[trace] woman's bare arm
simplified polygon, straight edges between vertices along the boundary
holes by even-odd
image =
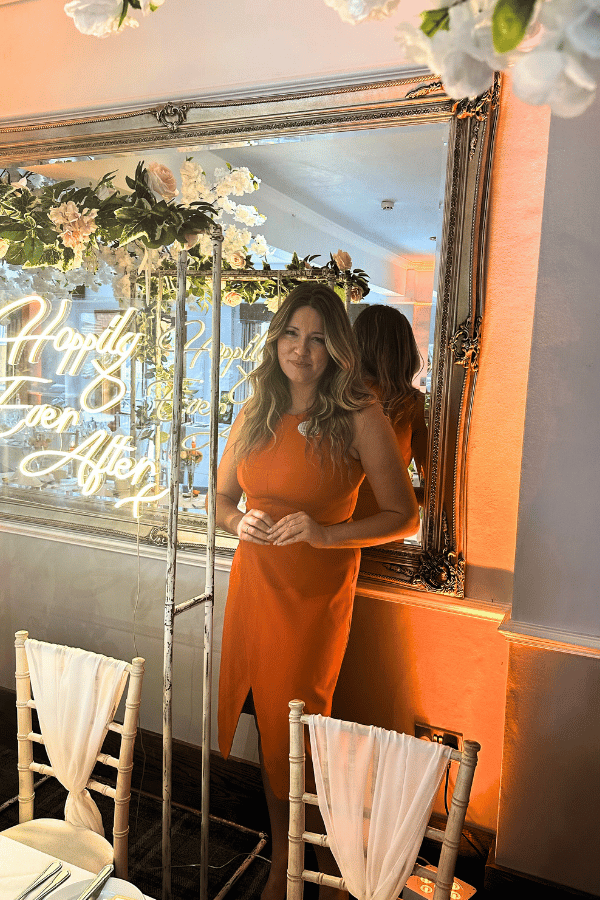
[[[274,523],[271,517],[264,511],[251,509],[243,513],[237,508],[243,492],[238,480],[235,456],[235,445],[243,420],[243,409],[233,424],[217,473],[216,512],[216,524],[225,530],[237,535],[241,540],[264,544],[271,543],[270,530]]]

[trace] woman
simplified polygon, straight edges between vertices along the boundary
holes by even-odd
[[[219,695],[219,746],[227,758],[242,707],[251,694],[259,732],[261,767],[271,822],[272,866],[262,900],[283,900],[286,883],[289,775],[288,701],[303,698],[308,713],[330,714],[332,697],[346,647],[361,547],[393,540],[414,532],[418,524],[418,507],[389,422],[362,383],[357,352],[347,314],[337,294],[323,284],[308,282],[295,288],[272,319],[260,364],[250,376],[254,391],[235,421],[218,470],[217,487],[217,524],[241,538],[232,565],[224,625]],[[380,507],[376,514],[360,522],[351,521],[357,490],[366,472]],[[237,508],[243,492],[247,496],[246,513]]]
[[[359,350],[364,381],[375,393],[392,425],[405,466],[408,467],[413,459],[421,482],[426,478],[427,432],[424,414],[425,395],[413,386],[413,380],[422,367],[422,359],[410,324],[405,316],[393,307],[382,305],[373,305],[363,309],[352,326]],[[372,515],[377,509],[375,498],[366,478],[360,489],[354,518]],[[423,488],[419,487],[415,491],[419,504],[423,505]]]

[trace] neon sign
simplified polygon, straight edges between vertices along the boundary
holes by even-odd
[[[0,337],[0,344],[7,345],[6,363],[11,366],[26,365],[28,369],[39,364],[45,348],[51,348],[60,356],[55,368],[56,375],[80,376],[88,362],[97,373],[85,386],[78,399],[79,409],[58,407],[49,403],[20,403],[23,393],[52,383],[52,379],[30,374],[0,376],[0,412],[7,411],[17,416],[10,426],[0,430],[0,438],[8,438],[28,428],[60,435],[83,426],[81,413],[100,414],[116,407],[127,392],[127,385],[121,376],[124,365],[134,359],[143,335],[135,331],[134,320],[139,311],[133,308],[115,314],[101,333],[81,333],[65,323],[72,309],[72,299],[62,299],[55,314],[49,301],[37,295],[29,295],[0,308],[0,326],[16,313],[27,311],[27,320],[17,334]],[[34,441],[34,450],[18,463],[21,474],[32,479],[62,470],[75,474],[83,497],[99,494],[108,476],[130,484],[131,494],[116,500],[115,507],[131,506],[132,513],[137,519],[142,505],[156,502],[168,493],[168,488],[160,488],[160,464],[146,456],[135,460],[135,447],[130,436],[114,434],[100,428],[67,449],[49,449],[50,440]],[[234,364],[240,377],[224,397],[232,406],[244,401],[235,399],[236,390],[248,379],[248,373],[240,363],[255,363],[259,361],[266,334],[257,333],[245,347],[220,344],[221,375],[225,375]],[[173,388],[170,381],[158,379],[147,385],[145,398],[153,416],[159,421],[171,421]],[[203,340],[205,326],[203,322],[189,322],[190,326],[197,325],[197,331],[185,344],[186,354],[191,354],[190,367],[194,366],[203,353],[212,354],[212,337]],[[185,414],[210,415],[211,402],[203,398],[185,396],[183,406]],[[170,351],[173,329],[162,330],[157,341],[158,350]],[[192,387],[198,379],[185,379]],[[220,433],[223,438],[229,430],[228,426]]]

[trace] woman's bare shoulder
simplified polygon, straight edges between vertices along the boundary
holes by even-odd
[[[383,427],[389,426],[389,422],[378,399],[374,399],[369,404],[353,412],[353,422],[355,441],[363,438],[371,432],[375,431],[375,433]]]

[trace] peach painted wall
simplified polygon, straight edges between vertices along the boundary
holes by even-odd
[[[162,101],[246,91],[250,88],[385,70],[396,70],[404,64],[394,32],[401,19],[418,17],[419,0],[404,0],[401,14],[382,21],[366,22],[357,27],[347,24],[323,0],[277,3],[272,0],[168,0],[157,12],[142,20],[139,29],[126,28],[122,33],[101,39],[81,34],[65,14],[61,0],[23,0],[0,7],[0,34],[11,37],[2,43],[2,95],[0,99],[0,120],[5,119],[148,102],[152,107]]]
[[[496,831],[503,734],[507,660],[507,643],[497,629],[498,621],[457,614],[445,609],[430,609],[413,605],[407,596],[402,603],[357,594],[350,638],[334,699],[333,714],[341,718],[412,734],[417,721],[459,732],[466,738],[479,741],[482,747],[473,787],[467,820],[481,828]],[[440,795],[434,809],[443,814],[443,799]]]
[[[526,106],[511,95],[509,84],[504,83],[494,165],[489,227],[488,277],[480,359],[480,368],[474,400],[467,469],[467,559],[466,594],[473,599],[511,602],[515,550],[522,447],[530,352],[539,255],[550,116],[548,108]]]

